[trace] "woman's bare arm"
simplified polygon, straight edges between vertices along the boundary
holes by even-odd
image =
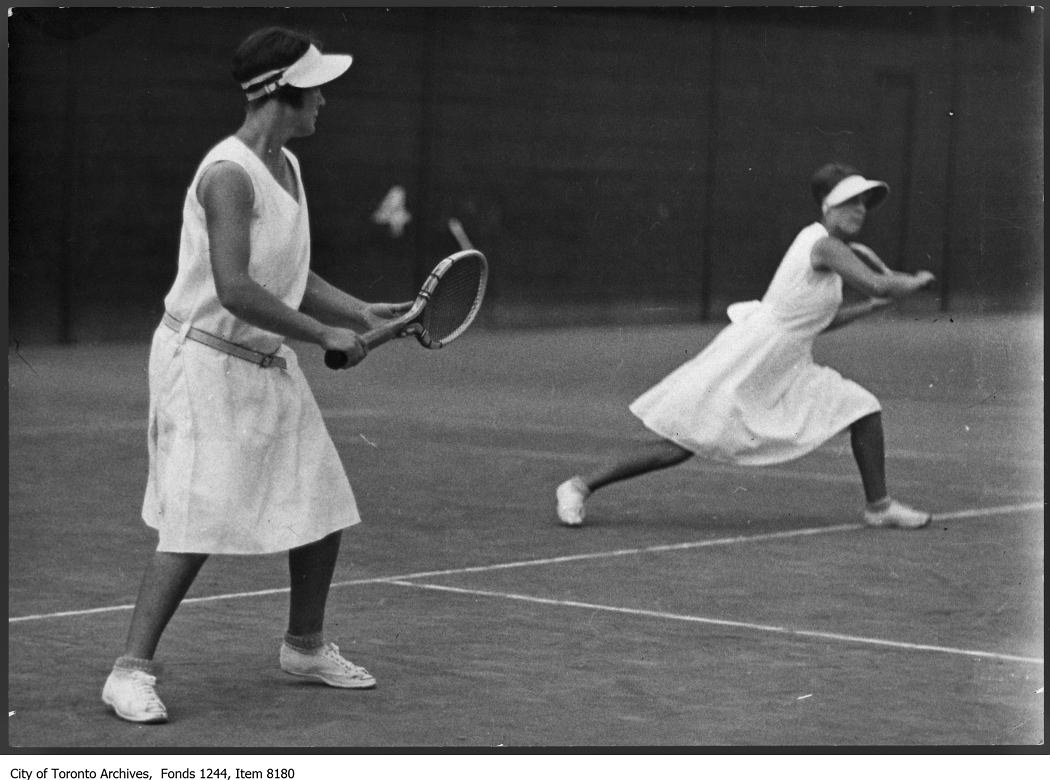
[[[838,273],[847,285],[870,298],[900,298],[913,293],[933,282],[936,278],[928,271],[921,271],[916,274],[905,273],[888,270],[882,273],[877,273],[866,265],[843,241],[827,235],[816,242],[811,253],[811,263],[817,270],[829,270]]]
[[[254,195],[252,184],[246,172],[237,164],[224,161],[211,166],[198,183],[197,194],[206,214],[211,266],[219,299],[223,306],[237,317],[257,327],[294,339],[317,344],[326,349],[337,349],[348,353],[356,364],[367,352],[359,336],[351,330],[326,325],[313,317],[289,307],[249,276],[251,213]]]

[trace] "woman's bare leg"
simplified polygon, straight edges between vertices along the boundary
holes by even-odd
[[[290,674],[319,680],[333,687],[362,689],[375,687],[376,679],[363,668],[352,663],[341,655],[337,646],[323,635],[326,604],[341,542],[342,531],[337,531],[315,542],[290,550],[288,557],[291,586],[288,626],[280,652],[281,669]]]
[[[851,444],[854,456],[858,466],[867,503],[875,503],[887,497],[885,470],[884,436],[880,413],[876,412],[859,419],[850,426]]]
[[[575,476],[558,487],[556,493],[558,518],[564,524],[570,526],[581,526],[585,515],[584,502],[593,491],[610,484],[676,465],[693,457],[693,453],[668,440],[661,439],[635,447],[626,455],[583,476]]]
[[[693,453],[668,440],[661,440],[648,442],[634,449],[624,457],[606,465],[580,478],[591,493],[606,485],[677,465],[693,457]]]
[[[889,497],[886,486],[884,436],[880,413],[873,413],[854,422],[850,428],[852,448],[860,473],[867,504],[863,517],[866,524],[873,527],[890,527],[914,529],[925,527],[931,520],[931,514],[913,508]]]
[[[151,559],[143,576],[125,644],[125,654],[116,660],[103,688],[101,699],[123,719],[140,723],[162,723],[168,720],[167,709],[155,691],[157,668],[153,657],[162,634],[208,556],[204,554],[174,553],[156,551]]]
[[[135,659],[152,660],[162,634],[208,556],[204,554],[157,552],[153,556],[143,577],[130,625],[125,647],[125,655]]]
[[[341,543],[341,532],[337,531],[315,542],[290,550],[288,556],[291,589],[287,633],[294,637],[319,637],[323,631],[327,599]]]

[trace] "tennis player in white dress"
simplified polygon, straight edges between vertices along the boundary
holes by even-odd
[[[911,274],[891,271],[869,248],[855,242],[868,212],[882,202],[890,189],[884,182],[868,180],[854,168],[832,163],[815,172],[811,185],[822,219],[802,229],[787,251],[761,301],[733,304],[728,311],[731,322],[705,349],[630,404],[631,411],[660,438],[587,475],[576,475],[559,486],[556,492],[558,519],[567,526],[581,526],[585,516],[584,502],[592,492],[609,484],[680,463],[694,456],[741,465],[767,465],[799,458],[848,428],[867,500],[862,516],[868,525],[919,528],[929,523],[930,515],[890,498],[886,490],[881,404],[869,391],[830,368],[815,364],[811,353],[815,337],[930,284],[935,278],[927,271]],[[865,302],[843,306],[843,282],[869,297]]]
[[[144,723],[166,722],[169,713],[156,692],[157,670],[153,657],[162,633],[209,554],[258,555],[287,551],[291,586],[287,630],[278,655],[283,671],[343,688],[374,688],[376,681],[365,669],[346,660],[323,633],[325,607],[343,530],[361,522],[350,483],[293,351],[283,343],[287,337],[348,354],[350,366],[360,362],[368,352],[358,331],[382,326],[412,304],[367,303],[334,288],[310,270],[309,213],[297,158],[284,145],[289,139],[311,135],[324,100],[319,87],[343,74],[351,64],[351,55],[323,55],[309,37],[284,28],[267,28],[251,35],[236,51],[233,70],[248,102],[244,124],[205,155],[185,195],[177,277],[165,300],[166,314],[155,332],[150,355],[149,477],[143,506],[143,520],[158,532],[158,545],[144,575],[125,645],[103,688],[102,700],[124,719]],[[220,648],[201,642],[201,661]]]

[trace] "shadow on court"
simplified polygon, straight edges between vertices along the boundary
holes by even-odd
[[[897,315],[857,324],[818,340],[816,358],[871,389],[884,404],[890,486],[900,498],[938,513],[931,528],[914,533],[859,528],[862,496],[845,435],[797,462],[756,470],[696,461],[597,493],[584,529],[563,529],[552,517],[555,484],[647,435],[626,408],[630,400],[713,338],[716,326],[615,327],[509,332],[475,330],[446,350],[426,353],[411,341],[382,347],[351,372],[328,372],[318,350],[298,350],[355,488],[364,523],[347,532],[329,608],[328,632],[346,654],[379,678],[375,691],[340,691],[286,677],[276,665],[287,600],[284,556],[211,559],[160,643],[161,691],[172,719],[166,726],[140,727],[114,718],[100,702],[101,684],[121,646],[143,566],[156,541],[138,517],[145,482],[146,344],[9,349],[9,745],[14,748],[136,749],[559,746],[1037,745],[1043,743],[1043,418],[1042,316],[952,317]]]

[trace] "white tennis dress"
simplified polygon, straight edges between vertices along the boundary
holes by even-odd
[[[155,330],[150,357],[149,477],[143,505],[144,522],[159,531],[158,550],[172,552],[251,554],[278,552],[316,541],[332,532],[361,522],[347,476],[293,351],[283,344],[282,336],[255,327],[233,316],[218,301],[209,256],[205,214],[195,192],[202,173],[212,164],[223,159],[239,164],[249,175],[254,191],[249,272],[252,278],[292,308],[299,308],[306,287],[310,260],[310,236],[307,205],[297,158],[285,149],[298,183],[298,201],[280,186],[257,156],[235,136],[215,145],[201,163],[186,194],[177,278],[165,299],[166,310],[184,324],[178,333],[163,324]],[[284,358],[287,368],[264,367],[185,338],[190,325],[240,345]]]
[[[787,251],[762,300],[735,304],[728,308],[731,322],[706,348],[635,400],[629,408],[649,429],[700,456],[741,465],[765,465],[791,460],[810,452],[860,418],[882,409],[874,395],[834,370],[814,363],[811,350],[815,338],[833,319],[842,301],[842,279],[837,273],[813,269],[810,258],[814,243],[828,234],[824,226],[816,222],[801,231]]]

